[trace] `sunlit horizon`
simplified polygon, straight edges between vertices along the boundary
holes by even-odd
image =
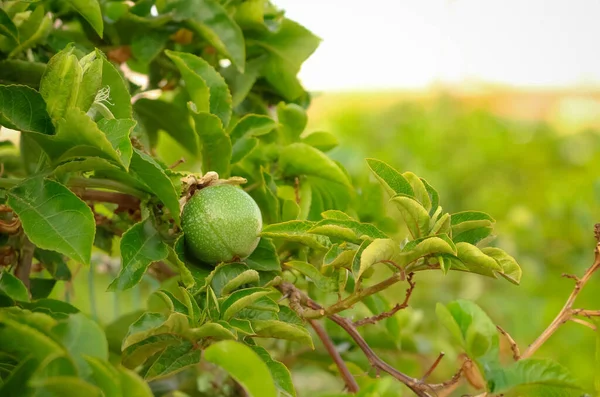
[[[527,88],[600,87],[600,57],[596,50],[596,38],[600,36],[600,28],[595,19],[600,13],[600,2],[591,0],[572,2],[556,0],[502,1],[464,0],[428,0],[416,1],[372,0],[368,3],[351,0],[275,0],[276,5],[286,10],[286,15],[300,22],[324,40],[321,45],[300,71],[301,82],[311,91],[366,91],[428,88],[441,85],[461,86],[483,84],[495,84]]]

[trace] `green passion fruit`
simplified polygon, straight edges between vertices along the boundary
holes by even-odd
[[[201,261],[210,264],[216,264],[246,258],[254,251],[259,242],[259,236],[262,226],[262,221],[260,209],[252,197],[240,188],[232,185],[224,184],[205,187],[195,192],[185,205],[182,214],[182,227],[185,237],[186,245],[191,254]]]

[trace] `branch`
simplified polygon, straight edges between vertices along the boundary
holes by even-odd
[[[379,283],[364,289],[360,289],[357,293],[351,295],[345,299],[338,302],[325,309],[319,306],[321,310],[303,314],[305,318],[319,318],[325,316],[329,316],[348,309],[352,307],[356,303],[369,296],[381,291],[398,282],[404,280],[405,276],[401,271],[384,280]]]
[[[421,379],[423,381],[425,381],[435,370],[445,355],[444,351],[443,353],[442,351],[438,356],[437,358],[427,371],[425,373]]]
[[[572,319],[574,312],[572,308],[578,296],[593,274],[596,271],[600,268],[600,224],[595,224],[595,235],[597,243],[595,250],[595,259],[593,263],[586,271],[583,277],[579,278],[572,276],[565,276],[575,280],[575,287],[568,298],[565,304],[553,321],[551,323],[533,343],[528,347],[520,358],[525,359],[531,357],[554,333],[561,325]]]
[[[589,328],[593,330],[594,331],[596,331],[596,326],[582,319],[576,318],[570,318],[570,321],[580,324]]]
[[[501,327],[497,325],[498,326],[496,326],[498,330],[508,341],[510,345],[513,355],[514,360],[517,361],[519,360],[521,356],[520,354],[520,350],[516,342],[508,332],[506,331]]]
[[[387,373],[398,380],[403,383],[419,397],[430,397],[426,390],[431,388],[430,386],[418,379],[413,378],[397,370],[378,357],[360,334],[357,329],[351,321],[336,314],[327,314],[328,317],[346,331],[364,353],[373,368]],[[296,311],[302,316],[305,311],[299,306],[303,305],[309,308],[314,312],[324,312],[323,307],[309,297],[289,282],[285,282],[277,286],[281,291],[290,301],[290,308]]]
[[[365,318],[361,320],[354,322],[354,327],[359,327],[366,324],[374,324],[384,319],[392,316],[399,311],[404,309],[408,307],[408,303],[416,284],[412,279],[415,273],[409,273],[406,279],[410,286],[407,288],[404,301],[400,304],[396,304],[392,309],[386,312],[381,313],[377,315]]]
[[[23,235],[23,241],[20,254],[19,261],[15,270],[15,276],[20,279],[29,291],[30,285],[30,277],[31,269],[35,247],[27,237],[26,235]]]
[[[317,320],[309,320],[310,325],[312,326],[316,333],[335,363],[345,383],[347,390],[351,393],[357,393],[359,390],[359,386],[340,355],[336,349],[331,339],[324,329]]]
[[[96,202],[102,202],[118,204],[121,209],[126,210],[135,210],[139,209],[140,201],[138,198],[128,194],[105,191],[85,189],[78,189],[76,188],[72,191],[85,201]]]

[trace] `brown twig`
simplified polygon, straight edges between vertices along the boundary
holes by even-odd
[[[346,365],[344,361],[335,347],[332,340],[317,320],[309,320],[310,324],[325,347],[328,353],[332,358],[338,369],[344,381],[347,390],[351,393],[356,393],[359,391],[359,387],[356,381]]]
[[[182,157],[169,166],[169,169],[173,169],[182,164],[185,163],[185,158]]]
[[[520,350],[517,343],[516,342],[508,332],[506,331],[501,327],[497,325],[498,326],[496,326],[499,332],[506,338],[510,345],[513,355],[514,360],[517,361],[519,360],[521,356],[520,354]]]
[[[31,269],[35,247],[27,237],[28,236],[23,235],[21,251],[18,264],[15,270],[15,276],[20,279],[27,288],[28,290],[30,287],[30,277]]]
[[[596,326],[582,319],[572,317],[572,318],[568,319],[571,321],[580,324],[589,328],[595,331],[597,330]]]
[[[374,294],[383,290],[396,283],[405,279],[404,273],[399,272],[378,283],[367,288],[361,289],[356,292],[345,299],[339,301],[325,309],[321,308],[321,312],[305,313],[305,318],[316,318],[337,313],[351,308],[352,306],[366,297]]]
[[[403,302],[394,306],[391,310],[369,317],[354,322],[354,326],[358,327],[362,326],[366,324],[374,324],[384,319],[392,316],[399,311],[408,307],[408,303],[416,284],[413,280],[414,273],[409,273],[406,279],[409,284],[409,286],[406,291],[405,298]]]
[[[595,250],[595,258],[593,263],[586,271],[583,277],[579,278],[572,276],[567,277],[575,280],[575,287],[568,298],[565,304],[553,321],[551,323],[533,343],[529,346],[521,356],[521,359],[529,358],[549,339],[560,326],[570,320],[574,316],[574,311],[572,308],[581,291],[594,273],[596,271],[600,268],[600,224],[595,224],[595,236],[598,243],[597,244]]]
[[[384,371],[404,384],[419,397],[431,397],[426,391],[430,386],[397,370],[378,357],[365,340],[351,321],[336,314],[327,314],[328,317],[346,331],[349,335],[363,352],[369,361],[372,367],[379,371]],[[285,282],[279,285],[279,288],[283,294],[288,296],[290,300],[290,308],[295,309],[301,316],[305,312],[303,308],[297,310],[298,307],[303,305],[309,308],[314,312],[323,312],[324,308],[290,283]]]
[[[134,196],[122,193],[87,189],[73,189],[74,193],[76,194],[85,201],[94,202],[101,202],[118,204],[121,209],[126,210],[139,210],[140,200]]]
[[[430,388],[435,391],[440,391],[449,388],[458,384],[463,375],[464,369],[468,362],[471,360],[467,358],[461,365],[458,371],[453,375],[451,379],[442,383],[434,384],[429,384]]]
[[[435,370],[445,355],[445,354],[446,353],[442,352],[438,355],[437,359],[434,362],[425,373],[421,379],[424,383],[427,379]]]

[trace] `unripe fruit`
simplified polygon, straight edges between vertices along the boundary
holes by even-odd
[[[259,241],[258,235],[262,227],[262,221],[260,209],[250,195],[241,189],[235,186],[223,184],[208,187],[198,190],[189,200],[184,207],[182,214],[182,228],[184,232],[186,244],[190,252],[198,259],[206,263],[213,264],[246,258],[253,252]]]

